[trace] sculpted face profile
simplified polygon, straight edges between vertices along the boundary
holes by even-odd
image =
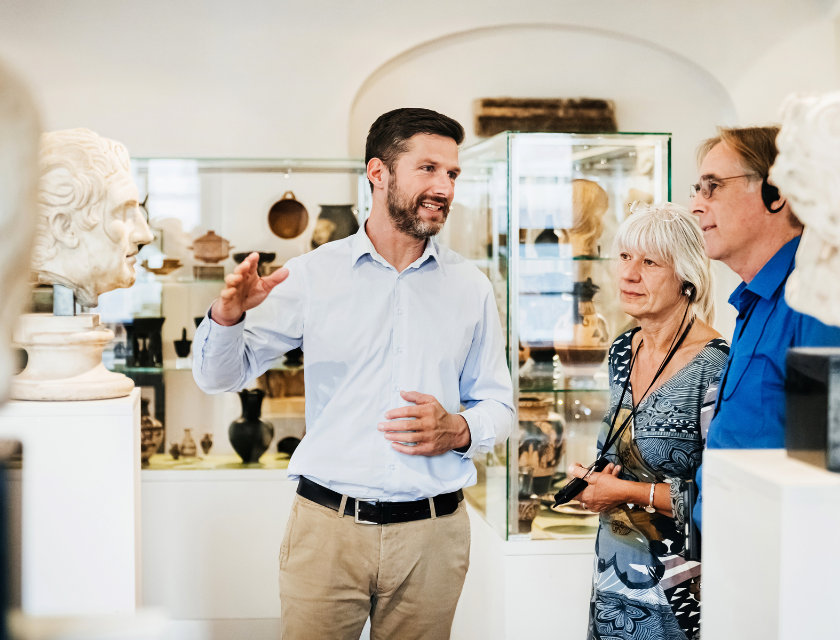
[[[572,180],[572,195],[573,223],[571,228],[555,230],[561,244],[567,243],[572,245],[572,255],[577,256],[592,256],[597,254],[597,242],[603,232],[604,227],[603,218],[609,207],[609,199],[607,193],[595,182],[583,179]]]
[[[30,289],[29,264],[32,241],[35,229],[38,146],[40,131],[39,119],[32,100],[20,82],[0,63],[0,301],[0,403],[6,399],[12,372],[17,367],[9,346],[15,323],[27,300]]]
[[[782,107],[782,128],[776,140],[779,154],[770,172],[770,179],[790,202],[793,211],[805,226],[796,257],[796,266],[788,281],[785,298],[792,308],[815,317],[827,324],[840,325],[840,280],[837,276],[840,271],[840,91],[819,96],[790,96]]]
[[[73,129],[43,134],[41,143],[40,182],[38,193],[39,216],[32,265],[41,283],[65,285],[73,290],[80,305],[87,307],[97,307],[99,294],[119,288],[129,287],[134,283],[136,255],[142,246],[151,242],[153,237],[140,207],[137,188],[131,176],[128,152],[124,146],[85,129]]]

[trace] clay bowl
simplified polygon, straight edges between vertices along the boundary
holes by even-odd
[[[271,231],[277,236],[283,239],[294,239],[303,233],[307,226],[309,218],[308,212],[304,205],[295,199],[294,193],[287,191],[270,209],[268,216],[268,224]]]
[[[148,261],[144,261],[140,264],[144,269],[156,275],[167,275],[182,267],[184,265],[177,259],[164,259],[161,267],[153,268],[148,265]]]

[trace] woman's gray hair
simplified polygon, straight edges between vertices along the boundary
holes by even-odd
[[[656,256],[672,267],[681,282],[693,285],[695,291],[692,304],[695,313],[703,321],[710,324],[714,321],[714,278],[710,268],[710,262],[705,252],[702,232],[697,218],[684,207],[671,203],[652,205],[634,203],[631,207],[632,214],[622,222],[616,233],[613,248],[616,255],[624,251],[639,252]]]

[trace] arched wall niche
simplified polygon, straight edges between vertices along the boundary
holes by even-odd
[[[726,89],[702,67],[653,43],[611,32],[558,25],[507,25],[460,32],[422,44],[386,61],[363,82],[352,103],[349,119],[349,156],[364,156],[364,142],[370,124],[382,113],[398,107],[419,106],[437,110],[459,120],[467,131],[466,146],[478,141],[473,132],[473,102],[476,98],[496,96],[527,97],[599,97],[615,100],[620,131],[663,131],[673,133],[673,157],[674,200],[687,204],[689,182],[695,177],[694,149],[699,141],[713,134],[716,126],[737,124],[736,110]]]
[[[688,205],[690,184],[696,180],[695,148],[700,141],[714,134],[716,125],[737,125],[737,113],[730,95],[718,80],[695,63],[654,43],[606,31],[556,25],[509,25],[462,32],[419,45],[385,62],[364,81],[356,95],[349,114],[349,156],[364,157],[364,142],[371,123],[381,114],[391,109],[408,106],[424,107],[440,111],[462,122],[467,132],[465,147],[477,141],[473,125],[473,102],[476,98],[499,96],[524,97],[597,97],[615,100],[619,130],[672,132],[672,201]],[[725,301],[739,279],[721,264],[716,270],[718,277],[717,329],[729,336],[735,320]]]

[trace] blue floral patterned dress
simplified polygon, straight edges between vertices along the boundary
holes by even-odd
[[[681,556],[684,546],[684,517],[681,500],[682,482],[694,478],[701,461],[705,435],[701,428],[701,410],[711,402],[729,351],[728,342],[715,338],[695,357],[642,401],[636,411],[636,420],[625,429],[619,441],[608,454],[611,461],[622,465],[621,479],[647,483],[670,482],[674,517],[646,512],[642,506],[623,505],[601,513],[596,543],[596,560],[590,609],[588,640],[699,640],[700,563],[687,561]],[[609,371],[611,390],[611,405],[601,429],[598,446],[602,448],[615,412],[619,413],[616,429],[632,410],[632,388],[629,384],[620,407],[619,402],[630,364],[633,329],[616,339],[609,352]]]

